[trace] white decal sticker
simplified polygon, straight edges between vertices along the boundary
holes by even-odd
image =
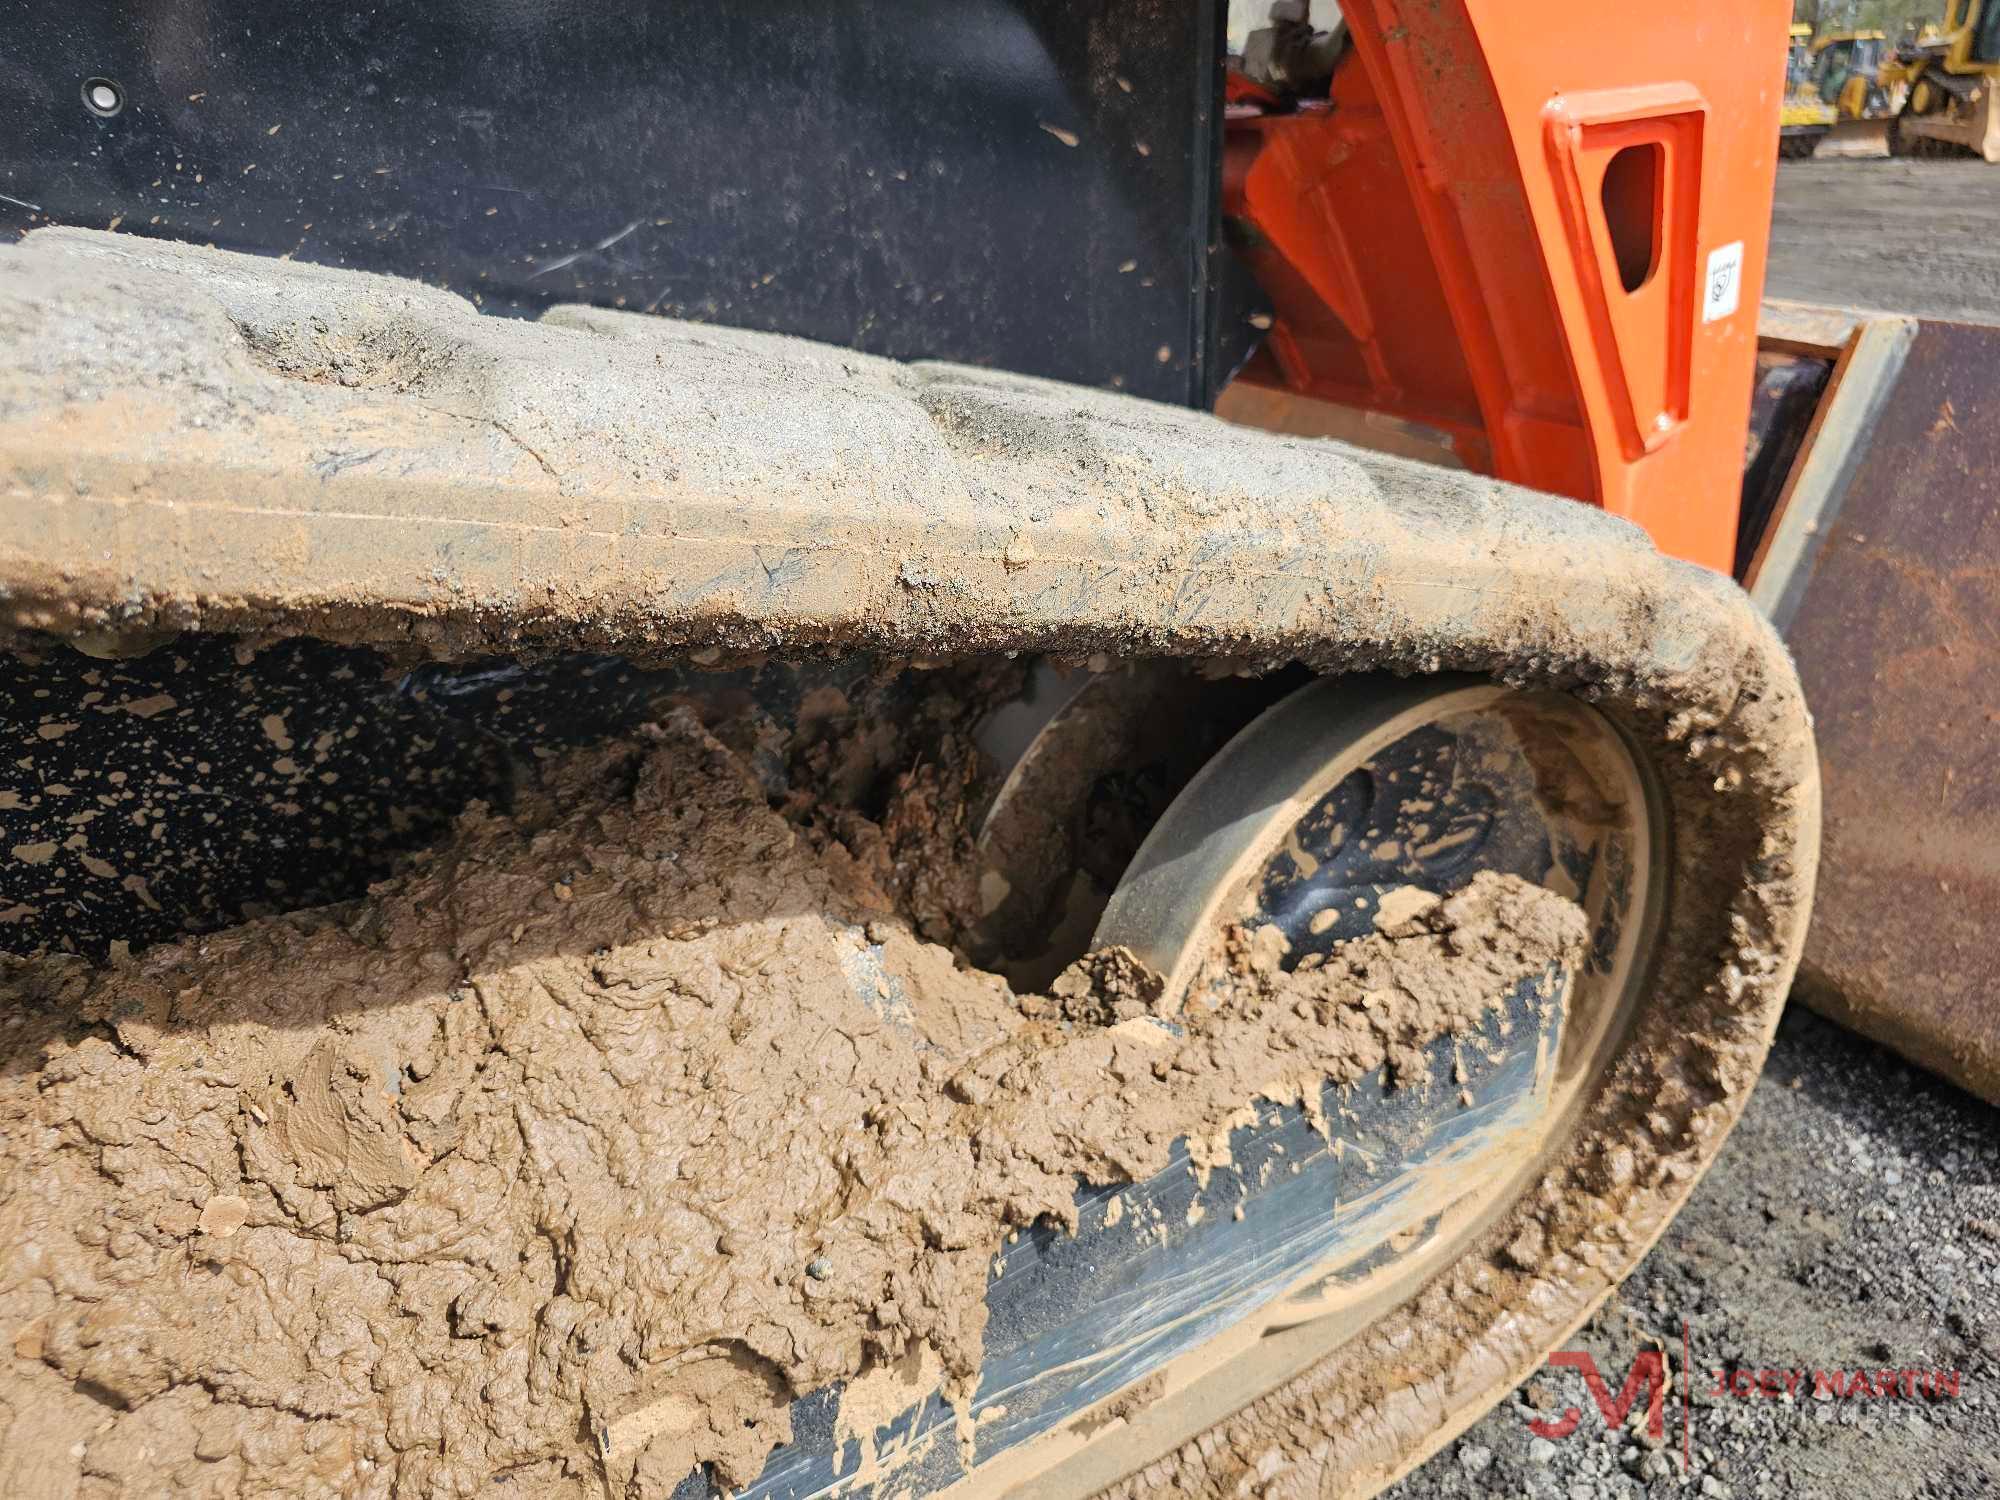
[[[1712,322],[1735,313],[1740,303],[1744,250],[1743,241],[1736,241],[1715,249],[1708,257],[1704,289],[1703,323]]]

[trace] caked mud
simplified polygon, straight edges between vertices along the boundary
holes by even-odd
[[[1219,949],[1226,982],[1169,1027],[1157,1017],[1158,985],[1114,953],[1079,964],[1045,997],[1022,997],[929,941],[870,872],[895,868],[775,813],[747,765],[684,711],[642,737],[559,761],[508,817],[475,806],[446,841],[362,901],[239,926],[98,968],[70,959],[19,961],[9,971],[0,1053],[1,1443],[17,1494],[477,1494],[502,1481],[530,1493],[663,1495],[702,1462],[725,1487],[749,1482],[788,1432],[791,1397],[872,1370],[921,1365],[961,1391],[978,1368],[988,1269],[1011,1229],[1072,1219],[1077,1185],[1147,1178],[1184,1136],[1210,1164],[1226,1158],[1229,1119],[1256,1098],[1304,1103],[1478,1019],[1515,984],[1577,955],[1582,915],[1566,900],[1504,876],[1385,917],[1382,931],[1288,975],[1254,942]]]
[[[1622,521],[1490,481],[1069,387],[590,309],[509,323],[408,283],[115,237],[43,230],[0,258],[0,640],[125,656],[180,631],[365,644],[401,664],[581,650],[695,664],[864,653],[915,661],[1179,659],[1236,674],[1457,673],[1577,696],[1613,721],[1659,781],[1665,835],[1659,936],[1630,1016],[1506,1214],[1341,1348],[1259,1368],[1140,1440],[1139,1427],[1189,1395],[1170,1389],[1101,1432],[1102,1482],[1132,1493],[1368,1494],[1456,1433],[1588,1315],[1670,1219],[1743,1107],[1798,958],[1818,854],[1818,784],[1809,719],[1781,643],[1728,581],[1665,560]],[[1203,1128],[1201,1030],[1154,1058],[1190,1057],[1184,1126],[1131,1114],[1100,1074],[1043,1160],[1008,1129],[1009,1084],[968,1064],[1002,1055],[1044,1068],[1152,1027],[1143,983],[1103,994],[1087,979],[1029,1008],[920,941],[1001,907],[939,863],[977,834],[958,820],[842,826],[665,794],[640,811],[647,787],[727,779],[668,732],[665,758],[580,762],[508,819],[484,816],[368,903],[239,928],[94,974],[53,961],[16,971],[0,1093],[7,1113],[0,1450],[47,1485],[448,1490],[507,1478],[523,1490],[596,1484],[605,1441],[628,1487],[704,1451],[733,1476],[780,1436],[786,1389],[902,1350],[949,1378],[978,1346],[972,1270],[1008,1215],[1061,1213],[1077,1174],[1141,1165],[1160,1131]],[[272,359],[272,334],[324,325],[344,361],[388,355],[389,378]],[[818,1151],[836,1126],[866,1147],[858,1166]],[[936,1110],[958,1155],[916,1158]],[[940,757],[925,789],[946,809],[958,767]],[[755,1229],[723,1244],[739,1195]],[[794,1084],[782,1115],[759,1091]]]

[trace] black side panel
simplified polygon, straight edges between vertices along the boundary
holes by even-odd
[[[149,0],[139,3],[3,0],[0,16],[0,225],[72,222],[421,277],[507,313],[578,300],[793,333],[892,356],[954,358],[1195,404],[1207,400],[1219,139],[1220,1],[898,0],[385,0]]]

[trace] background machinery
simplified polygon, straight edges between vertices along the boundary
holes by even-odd
[[[1883,117],[1894,112],[1903,100],[1883,83],[1880,73],[1894,51],[1883,30],[1837,30],[1815,38],[1811,45],[1815,86],[1822,100],[1837,107],[1841,119],[1856,120]]]
[[[1951,0],[1939,38],[1900,49],[1883,77],[1905,95],[1889,136],[1892,155],[1978,155],[1990,162],[2000,162],[2000,105],[1996,105],[1995,79],[2000,76],[2000,11],[1984,0]]]
[[[1791,25],[1787,56],[1786,89],[1780,115],[1780,155],[1787,157],[1810,157],[1840,117],[1837,107],[1822,98],[1815,81],[1812,49],[1813,29],[1809,24],[1798,23]]]
[[[1923,754],[1889,767],[1881,704],[1906,689],[1854,653],[1890,649],[1903,590],[1972,591],[1924,479],[1992,425],[1953,381],[1976,332],[1793,307],[1760,310],[1786,8],[1709,0],[1578,27],[1565,4],[1284,5],[1235,27],[1217,5],[759,6],[269,7],[168,2],[25,16],[5,63],[0,197],[25,237],[0,255],[0,620],[7,632],[6,928],[15,1114],[124,1076],[228,1093],[207,1147],[168,1152],[128,1239],[72,1220],[115,1150],[90,1128],[14,1130],[9,1241],[119,1255],[149,1293],[114,1337],[86,1295],[19,1256],[0,1264],[0,1307],[18,1326],[0,1444],[53,1488],[139,1453],[178,1484],[205,1422],[266,1424],[227,1451],[240,1489],[465,1490],[524,1475],[546,1493],[1222,1492],[1249,1483],[1368,1494],[1453,1437],[1589,1314],[1664,1227],[1741,1110],[1800,958],[1842,1013],[1992,1093],[1994,1054],[1948,956],[1991,893],[1981,865],[1910,922],[1881,921],[1879,825],[1979,827],[1987,787],[1948,760],[1990,660],[1969,637],[1944,653]],[[832,1139],[823,1192],[745,1230],[717,1219],[853,1070],[810,1051],[779,1115],[746,1123],[721,1067],[687,1105],[726,1161],[701,1212],[583,1232],[592,1204],[642,1202],[678,1146],[616,1129],[609,1188],[481,1211],[521,1236],[471,1256],[430,1249],[460,1152],[417,1117],[436,1059],[361,1067],[353,1049],[486,1024],[486,1098],[536,1053],[507,1041],[503,997],[541,962],[614,968],[787,921],[785,942],[605,1004],[644,1090],[725,1000],[840,950],[815,1004],[758,1046],[883,1033],[917,1060]],[[1191,1101],[1233,1037],[1215,964],[1270,989],[1403,940],[1466,961],[1477,901],[1500,887],[1577,912],[1545,951],[1481,928],[1518,969],[1469,1023],[1401,1038],[1391,1059],[1149,1135],[1160,1156],[1039,1157],[1062,1192],[1040,1212],[937,1208],[1048,1120],[1093,1119],[1160,1080]],[[668,798],[676,842],[550,873],[530,818],[591,746],[699,738],[772,870],[805,855],[876,873],[885,907],[790,910],[742,875],[679,889],[673,861],[718,835]],[[1035,1096],[925,1007],[966,976],[1024,1007],[1016,1042],[1112,1048],[1089,1086]],[[255,1179],[263,1130],[320,1088],[330,1117],[394,1121],[396,1193],[358,1199],[339,1170],[286,1161]],[[233,1260],[267,1247],[321,1279],[379,1264],[402,1356],[342,1326],[287,1344],[289,1297]],[[298,981],[280,1017],[233,1010],[203,935]],[[1050,984],[1074,959],[1120,948],[1159,980],[1136,994]],[[490,1122],[517,1186],[549,1159],[529,1109]],[[1811,936],[1822,792],[1803,674],[1829,758],[1827,923]],[[1358,969],[1357,1029],[1435,998]],[[437,934],[510,890],[538,902],[512,932]],[[383,993],[313,987],[326,947],[352,943]],[[219,1364],[188,1307],[248,1320]],[[628,1244],[661,1244],[658,1278],[603,1269]],[[249,1033],[257,1076],[209,1064]],[[589,826],[627,827],[643,776]]]

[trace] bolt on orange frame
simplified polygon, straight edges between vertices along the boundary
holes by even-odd
[[[1232,76],[1223,193],[1232,233],[1276,309],[1268,341],[1243,378],[1438,428],[1467,466],[1598,505],[1643,526],[1664,551],[1727,572],[1732,561],[1774,178],[1789,9],[1781,0],[1703,0],[1605,15],[1567,0],[1345,0],[1350,40],[1326,96],[1280,113],[1254,83]]]

